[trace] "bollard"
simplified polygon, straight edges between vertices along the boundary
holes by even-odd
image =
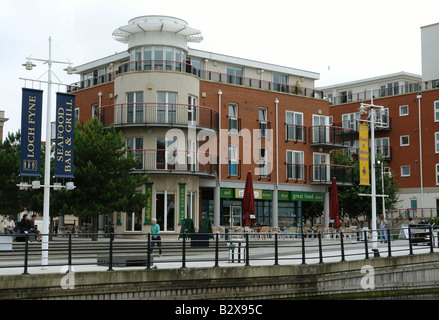
[[[219,235],[220,234],[216,233],[215,251],[215,263],[214,267],[219,267]]]
[[[114,234],[112,233],[110,233],[110,237],[109,252],[109,267],[107,271],[113,271],[113,248]]]
[[[323,263],[322,245],[322,236],[320,232],[318,235],[319,251],[319,263]]]
[[[23,275],[28,274],[28,255],[29,237],[27,233],[25,235],[25,253],[24,270]]]
[[[275,261],[274,265],[279,265],[278,260],[278,235],[279,234],[275,233]]]
[[[393,256],[391,254],[391,240],[390,235],[391,237],[390,229],[387,229],[388,249],[388,257],[389,257]]]
[[[340,232],[341,248],[341,262],[345,261],[344,245],[344,239],[343,232]]]
[[[151,235],[152,234],[148,233],[147,246],[147,266],[146,268],[147,270],[151,269]]]

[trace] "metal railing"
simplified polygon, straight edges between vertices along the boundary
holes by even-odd
[[[438,230],[426,225],[397,230],[387,229],[380,234],[375,242],[372,238],[372,230],[341,230],[337,232],[276,232],[268,233],[254,232],[232,233],[180,233],[171,237],[163,234],[160,247],[150,234],[136,234],[144,240],[133,239],[132,235],[120,234],[87,234],[87,238],[75,234],[59,235],[55,234],[43,235],[53,237],[47,250],[49,259],[45,267],[68,267],[69,271],[75,266],[104,267],[110,272],[116,267],[142,267],[146,269],[161,268],[216,267],[227,266],[231,263],[239,262],[246,266],[255,265],[283,265],[336,262],[367,259],[380,256],[413,255],[416,251],[420,253],[433,253],[437,243]],[[0,275],[3,269],[19,268],[23,270],[23,274],[29,274],[29,268],[43,266],[40,258],[43,251],[39,242],[34,245],[29,235],[11,235],[1,234],[3,247],[7,236],[11,239],[11,251],[0,251]],[[12,237],[23,236],[24,243],[12,243]],[[377,244],[381,236],[386,236],[388,241]],[[90,240],[92,236],[99,237],[97,241]],[[125,259],[122,263],[121,258]]]
[[[339,96],[328,98],[330,105],[342,104],[346,103],[366,101],[371,99],[371,97],[375,98],[379,98],[396,95],[403,94],[412,93],[439,88],[439,80],[431,80],[433,81],[428,81],[401,85],[376,89],[371,92],[370,91],[366,91],[355,93],[350,92]]]
[[[353,175],[354,166],[348,166],[328,164],[315,164],[313,165],[309,165],[309,172],[310,182],[313,183],[329,184],[332,182],[332,178],[335,177],[338,184],[349,184],[349,185],[353,184],[353,180],[354,174]]]
[[[180,61],[162,60],[140,60],[127,62],[119,66],[118,70],[113,72],[76,82],[68,87],[68,92],[74,91],[96,85],[105,83],[108,81],[113,81],[117,75],[129,72],[160,71],[172,71],[193,74],[201,79],[206,80],[242,86],[261,89],[270,91],[274,91],[287,93],[316,98],[323,99],[323,91],[312,88],[307,88],[296,84],[292,85],[283,83],[278,83],[273,81],[269,81],[224,73],[199,69],[189,64]]]
[[[316,146],[335,147],[353,147],[353,130],[349,128],[345,128],[334,126],[324,125],[315,126],[309,127],[309,139],[310,145]]]
[[[156,126],[162,126],[177,125],[185,127],[192,126],[199,128],[206,128],[218,131],[219,117],[218,112],[207,107],[200,106],[169,103],[148,103],[141,102],[137,103],[128,103],[102,106],[98,111],[98,116],[104,125],[127,126],[145,125]]]

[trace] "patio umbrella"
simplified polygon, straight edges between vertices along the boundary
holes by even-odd
[[[334,220],[334,224],[332,225],[336,228],[340,228],[339,211],[338,193],[337,189],[336,178],[334,177],[332,181],[330,196],[329,217]]]
[[[250,218],[250,215],[255,215],[255,204],[252,177],[251,171],[249,171],[247,175],[244,192],[243,201],[244,212],[243,221],[243,226],[248,226],[252,227],[256,220]]]

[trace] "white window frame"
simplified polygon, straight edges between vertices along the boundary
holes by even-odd
[[[165,232],[168,231],[174,232],[176,228],[176,217],[178,213],[177,212],[178,206],[177,208],[177,203],[176,199],[177,195],[175,191],[171,191],[165,190],[164,191],[160,190],[161,191],[156,191],[156,195],[159,194],[163,194],[164,196],[164,208],[165,212],[163,214],[163,222],[161,226],[160,226],[162,230],[160,230]],[[167,213],[171,207],[168,203],[168,195],[174,195],[174,218],[173,216],[174,222],[173,220],[174,229],[172,230],[168,230],[168,220]],[[156,215],[157,217],[157,212]]]
[[[229,134],[238,134],[239,127],[238,108],[238,104],[234,103],[229,103],[228,108],[228,130]],[[233,112],[230,111],[233,110]]]
[[[303,181],[305,179],[304,168],[304,151],[292,150],[287,150],[286,153],[287,166],[286,169],[286,176],[287,180],[299,180]],[[292,165],[294,169],[294,165],[299,165],[300,170],[292,170],[291,175],[290,177],[289,175],[288,168],[288,164]],[[296,161],[297,158],[297,163]],[[295,174],[298,173],[297,175]]]
[[[136,91],[134,92],[127,92],[126,95],[127,106],[126,107],[126,122],[129,123],[142,123],[144,114],[143,109],[144,104],[143,99],[144,99],[144,95],[143,91]],[[132,108],[132,121],[128,121],[128,116],[130,112],[130,108]],[[130,100],[130,95],[132,98],[132,102],[128,101]],[[142,101],[137,101],[139,99]]]
[[[410,144],[410,136],[408,135],[401,135],[400,138],[400,146],[409,146]],[[407,143],[403,143],[403,138],[407,137],[405,138],[407,138]]]
[[[266,137],[268,124],[267,119],[267,117],[268,111],[266,107],[259,107],[258,112],[258,117],[259,135],[261,137]]]
[[[401,168],[401,177],[409,177],[410,175],[410,165],[402,165]],[[408,174],[404,174],[404,168],[408,168]]]
[[[439,122],[439,100],[435,101],[434,102],[434,122]]]
[[[74,111],[74,121],[79,121],[80,112],[80,108],[75,108]]]
[[[177,106],[178,96],[177,92],[165,91],[157,91],[157,111],[156,109],[157,117],[157,123],[175,123],[177,120]],[[164,113],[164,119],[159,119],[159,111]],[[160,96],[164,93],[164,101],[159,101],[161,97]],[[170,113],[174,111],[174,114]]]
[[[439,132],[435,132],[435,153],[439,153]]]
[[[439,163],[438,163],[435,165],[436,169],[436,185],[439,185]]]
[[[314,154],[313,152],[313,171],[314,169],[313,176],[313,180],[316,181],[331,181],[330,172],[330,154],[324,153],[319,153],[315,152]],[[322,178],[326,178],[325,179],[319,178],[321,179],[316,179],[317,171],[319,174],[323,171],[320,170],[316,171],[317,170],[315,169],[319,167],[319,165],[326,165],[326,171],[324,171],[325,176]],[[320,160],[324,159],[321,157],[325,157],[323,162]]]
[[[409,114],[409,105],[400,105],[399,108],[399,116],[408,116]],[[404,107],[405,108],[408,110],[405,112],[403,112]]]
[[[359,131],[359,121],[356,121],[362,118],[360,112],[354,112],[356,113],[352,113],[342,114],[342,127],[352,129],[356,131]]]
[[[285,132],[286,136],[286,140],[297,141],[304,141],[303,115],[304,114],[300,112],[290,111],[287,110],[285,114],[286,124],[287,126]],[[301,137],[298,138],[298,133],[300,129],[301,135],[300,133]],[[288,126],[294,126],[289,131]],[[289,137],[289,133],[291,133],[290,136],[292,137]],[[297,128],[300,127],[299,129]]]
[[[140,160],[140,164],[134,169],[140,170],[144,169],[143,152],[143,138],[141,137],[127,137],[126,140],[126,144],[127,150],[135,150],[130,152],[134,152],[136,158]]]
[[[228,147],[228,175],[231,176],[238,176],[238,175],[239,167],[238,169],[239,161],[239,156],[238,151],[239,153],[238,145],[236,145],[230,144]],[[230,170],[230,165],[235,165],[235,170],[236,172],[232,174]]]

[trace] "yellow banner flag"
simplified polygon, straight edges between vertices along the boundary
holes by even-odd
[[[370,186],[369,169],[369,134],[368,136],[369,130],[369,124],[359,124],[359,155],[360,177],[360,185],[365,185]]]

